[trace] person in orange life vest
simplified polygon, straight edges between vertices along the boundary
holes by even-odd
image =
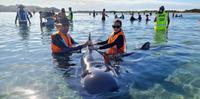
[[[115,20],[112,26],[113,27],[113,31],[107,40],[102,42],[99,42],[93,45],[100,45],[98,46],[94,46],[93,50],[94,49],[96,50],[101,49],[106,49],[106,50],[105,54],[110,55],[114,55],[121,54],[125,53],[126,49],[126,42],[124,33],[121,27],[122,27],[122,23],[121,20],[117,19],[118,20]]]
[[[61,22],[62,25],[60,30],[58,30],[56,34],[52,35],[51,36],[52,42],[51,40],[51,45],[52,53],[56,54],[57,53],[72,53],[72,52],[80,50],[90,44],[91,43],[87,42],[85,44],[74,47],[75,44],[77,44],[68,33],[69,27],[69,23],[67,19],[62,19]]]

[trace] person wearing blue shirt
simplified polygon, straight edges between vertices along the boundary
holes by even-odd
[[[19,10],[17,12],[15,20],[15,24],[17,24],[17,19],[20,26],[24,25],[27,26],[27,21],[28,21],[30,25],[31,23],[31,22],[29,18],[28,13],[24,8],[26,7],[22,5],[20,5],[18,6]]]

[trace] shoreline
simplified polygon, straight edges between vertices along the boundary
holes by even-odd
[[[51,11],[53,10],[54,12],[58,12],[61,10],[55,7],[48,7],[32,6],[26,6],[26,8],[24,8],[31,12],[47,11]],[[138,12],[142,13],[146,12],[144,13],[150,13],[150,12],[154,13],[158,11],[156,10],[123,10],[125,11],[121,10],[123,11],[112,10],[108,10],[105,12],[110,13],[115,13],[113,12],[120,13],[138,13]],[[195,9],[188,9],[190,10],[186,9],[181,11],[182,10],[173,10],[175,9],[165,10],[171,13],[200,13],[200,8],[196,9],[198,8],[193,8]],[[0,12],[16,12],[17,10],[18,5],[10,5],[8,6],[0,5]],[[79,10],[72,11],[75,13],[92,13],[93,11],[94,10],[87,10],[83,11]],[[95,13],[100,13],[103,11],[99,10],[94,11],[97,12]],[[66,12],[68,12],[67,10]]]

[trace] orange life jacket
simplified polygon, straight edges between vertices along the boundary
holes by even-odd
[[[72,47],[73,44],[72,43],[71,38],[69,34],[67,34],[67,36],[62,33],[59,31],[59,32],[53,35],[51,35],[51,39],[53,40],[53,38],[55,35],[59,35],[62,39],[67,47]],[[51,43],[51,48],[53,53],[58,53],[62,51],[62,49],[55,45],[56,44]]]
[[[110,44],[114,42],[118,37],[118,36],[122,35],[124,39],[123,44],[121,48],[117,48],[117,45],[112,46],[114,47],[109,48],[106,50],[106,54],[111,55],[115,55],[119,53],[120,54],[124,53],[126,50],[126,41],[125,43],[126,39],[125,41],[125,36],[122,30],[121,32],[120,32],[116,34],[115,35],[114,31],[108,39],[108,44]]]

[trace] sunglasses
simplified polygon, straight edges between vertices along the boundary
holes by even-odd
[[[114,25],[111,27],[116,28],[120,28],[122,26],[116,26]]]

